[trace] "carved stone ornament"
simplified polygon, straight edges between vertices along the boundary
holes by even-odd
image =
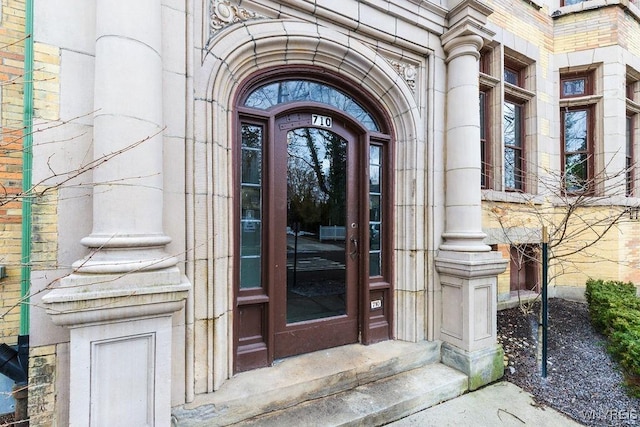
[[[228,0],[211,0],[209,8],[209,39],[207,45],[208,45],[216,33],[225,27],[234,23],[261,17],[254,12],[233,4]]]
[[[416,66],[411,64],[403,63],[394,60],[390,60],[390,63],[398,73],[406,82],[410,88],[413,94],[415,95],[416,89],[417,77],[418,71]]]

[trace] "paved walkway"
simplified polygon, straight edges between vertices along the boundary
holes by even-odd
[[[394,427],[418,426],[422,427],[435,426],[441,427],[446,426],[466,427],[525,426],[547,427],[582,426],[576,422],[559,412],[549,407],[536,405],[531,395],[513,384],[503,381],[464,395],[422,411],[388,425]]]

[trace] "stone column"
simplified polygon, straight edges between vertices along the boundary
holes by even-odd
[[[466,373],[469,377],[469,388],[472,390],[503,376],[503,352],[496,338],[497,275],[505,271],[507,263],[498,252],[491,252],[490,247],[483,243],[481,193],[481,172],[478,65],[479,51],[485,42],[494,36],[486,27],[486,17],[493,11],[478,0],[465,0],[453,7],[448,16],[450,28],[441,38],[447,57],[447,92],[445,230],[439,252],[436,258],[436,267],[440,275],[442,322],[440,333],[442,341],[442,361]]]
[[[171,239],[163,233],[163,151],[161,15],[161,0],[96,0],[96,16],[94,117],[93,224],[92,233],[81,242],[90,249],[87,257],[74,263],[74,273],[62,279],[59,286],[43,298],[53,322],[70,328],[70,424],[74,426],[105,425],[169,425],[171,400],[171,315],[183,306],[190,284],[182,282],[176,259],[165,252],[165,246]]]

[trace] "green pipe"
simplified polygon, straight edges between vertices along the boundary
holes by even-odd
[[[23,114],[23,174],[22,229],[21,260],[21,294],[19,335],[28,335],[30,327],[30,309],[31,241],[32,215],[32,169],[33,157],[32,153],[33,97],[33,69],[34,65],[33,54],[34,47],[33,38],[33,0],[25,0],[25,40]]]

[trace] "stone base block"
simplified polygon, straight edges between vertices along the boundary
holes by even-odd
[[[443,364],[456,369],[464,373],[468,376],[469,386],[470,391],[475,390],[502,377],[504,373],[504,351],[500,344],[490,347],[472,352],[468,352],[451,345],[447,343],[443,343],[441,349],[441,360]]]

